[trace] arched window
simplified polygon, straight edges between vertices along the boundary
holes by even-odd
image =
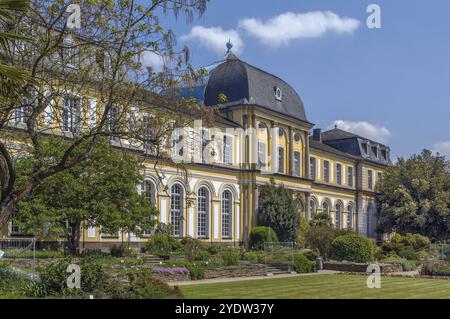
[[[225,190],[222,194],[222,238],[231,238],[232,214],[232,195],[230,191],[229,190]]]
[[[209,211],[209,192],[206,187],[202,187],[198,190],[197,199],[198,200],[197,207],[197,237],[204,238],[208,236]]]
[[[324,201],[322,205],[322,213],[329,215],[330,211],[330,207],[328,201]]]
[[[171,188],[171,206],[170,215],[172,228],[172,232],[173,236],[178,237],[183,237],[183,205],[184,193],[182,187],[178,184],[174,184]]]
[[[154,206],[156,202],[155,193],[155,189],[153,183],[149,181],[144,181],[141,185],[141,194],[150,202],[151,202]]]
[[[350,204],[347,209],[347,227],[348,229],[352,229],[353,227],[353,206],[354,205]]]
[[[341,227],[341,223],[342,207],[340,203],[338,203],[337,205],[336,203],[335,218],[335,225],[336,229],[340,229]]]
[[[284,173],[284,148],[282,147],[278,147],[278,172],[280,173]]]
[[[317,211],[317,207],[316,202],[314,199],[310,199],[309,214],[309,220],[312,220],[314,217]]]

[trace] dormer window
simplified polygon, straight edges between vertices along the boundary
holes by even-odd
[[[372,146],[372,148],[371,146],[372,152],[377,159],[378,159],[378,148],[376,146]]]
[[[274,88],[275,96],[276,100],[281,101],[282,101],[282,92],[281,88],[277,87]]]
[[[384,161],[385,160],[386,162],[387,158],[387,151],[385,150],[381,150],[381,154]]]
[[[367,142],[364,142],[360,145],[362,145],[362,148],[365,156],[366,155],[368,154],[368,146]]]

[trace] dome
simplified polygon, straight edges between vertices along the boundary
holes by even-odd
[[[209,72],[205,82],[201,87],[196,87],[191,97],[195,97],[201,102],[208,106],[214,106],[219,104],[219,95],[224,94],[226,98],[225,106],[240,105],[253,105],[291,117],[303,121],[307,121],[303,103],[296,91],[288,84],[279,78],[269,73],[248,64],[239,59],[232,53],[228,53],[225,59],[214,64],[206,70]],[[186,92],[193,91],[184,89],[182,95],[186,97]]]

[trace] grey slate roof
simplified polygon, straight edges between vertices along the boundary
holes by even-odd
[[[180,88],[180,95],[186,97],[194,97],[199,101],[208,106],[214,106],[219,104],[218,98],[219,94],[224,94],[227,98],[227,102],[224,106],[243,105],[254,105],[262,107],[272,111],[307,122],[304,106],[302,101],[297,93],[289,84],[277,77],[269,73],[248,64],[237,58],[234,54],[230,53],[225,59],[216,63],[208,69],[209,73],[205,85],[192,88]],[[282,90],[282,98],[279,102],[275,97],[275,90],[276,86]]]
[[[392,165],[390,157],[390,151],[389,147],[377,142],[347,131],[346,131],[337,128],[321,133],[322,143],[351,156],[360,159],[383,165]],[[376,153],[372,152],[372,147],[376,148]],[[386,158],[382,155],[385,151]]]

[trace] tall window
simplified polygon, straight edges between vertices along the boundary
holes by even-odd
[[[339,204],[336,205],[335,218],[335,225],[336,229],[340,229],[341,228],[341,224],[342,206]]]
[[[143,126],[143,145],[144,149],[150,151],[151,153],[155,153],[155,132],[153,128],[152,128],[150,124],[150,120],[149,116],[143,116],[142,120]]]
[[[228,164],[232,164],[232,137],[225,135],[223,138],[223,163]]]
[[[265,167],[267,163],[266,156],[266,144],[263,142],[258,142],[258,163],[260,167]]]
[[[296,176],[300,176],[301,160],[301,156],[300,152],[296,151],[294,153],[294,157],[293,166],[294,164],[293,170],[293,174]]]
[[[353,227],[353,206],[351,205],[349,205],[347,209],[348,213],[347,211],[347,227],[348,229],[352,229]]]
[[[372,190],[373,188],[373,174],[372,170],[368,170],[368,189]]]
[[[148,201],[154,205],[155,205],[156,202],[155,197],[155,190],[153,186],[153,183],[149,181],[144,181],[141,185],[141,193]]]
[[[282,147],[278,147],[278,172],[280,173],[284,173],[284,149]]]
[[[342,165],[338,163],[337,165],[336,163],[336,183],[339,185],[343,184],[342,183]]]
[[[353,187],[353,178],[354,180],[353,171],[353,167],[350,167],[350,166],[346,169],[348,170],[347,173],[347,177],[348,185],[349,187]]]
[[[183,237],[183,198],[184,196],[182,187],[178,184],[176,184],[171,187],[171,207],[170,214],[172,229],[172,235],[176,237]]]
[[[309,220],[312,220],[313,219],[315,214],[316,214],[317,208],[316,203],[314,199],[310,199],[309,212]]]
[[[232,195],[230,191],[227,190],[222,193],[222,238],[231,238],[232,213]]]
[[[329,205],[327,201],[324,201],[322,205],[322,213],[329,215],[330,211],[330,209]]]
[[[316,177],[316,158],[312,157],[310,157],[310,177],[311,179],[315,179]]]
[[[325,160],[324,163],[324,180],[325,182],[329,182],[330,181],[329,170],[330,167],[329,166],[330,164],[328,163],[330,162]]]
[[[198,212],[197,221],[197,237],[202,238],[204,238],[208,236],[208,227],[209,205],[209,191],[204,187],[203,187],[199,189],[197,198],[198,200],[198,206],[197,214]]]
[[[63,103],[61,115],[61,127],[63,131],[70,132],[74,133],[77,132],[81,123],[80,119],[81,115],[81,111],[80,98],[66,97],[63,99]]]

